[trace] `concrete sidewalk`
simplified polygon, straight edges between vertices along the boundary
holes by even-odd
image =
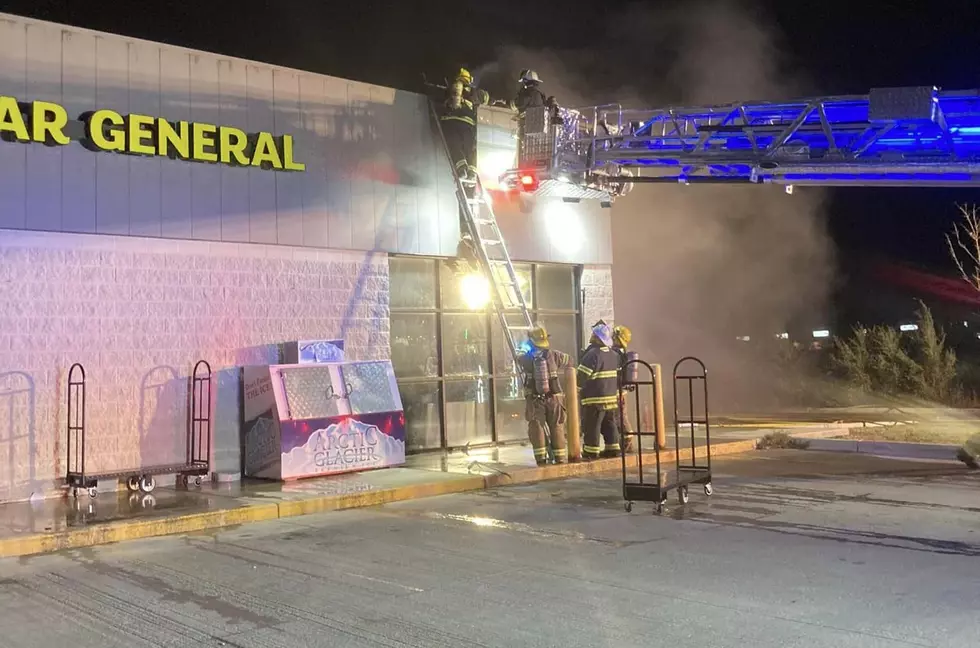
[[[96,498],[78,497],[0,505],[0,557],[23,556],[164,535],[204,531],[259,521],[384,504],[399,501],[570,477],[595,475],[621,469],[621,458],[537,468],[529,446],[514,446],[447,454],[415,455],[402,467],[286,483],[244,481],[231,484],[207,484],[199,488],[179,489],[159,487],[151,494],[106,491]],[[744,439],[745,429],[712,436],[712,457],[723,456],[755,450],[755,437]],[[660,453],[663,463],[675,461],[673,450]],[[681,460],[690,459],[690,449],[681,448]],[[697,455],[703,455],[703,441],[699,441]],[[653,455],[644,453],[644,462],[653,461]],[[637,462],[634,454],[628,462],[631,467]]]

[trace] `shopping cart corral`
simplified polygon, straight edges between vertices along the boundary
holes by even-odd
[[[87,389],[85,368],[77,362],[68,371],[67,394],[67,467],[66,482],[73,496],[77,497],[80,491],[87,491],[90,497],[97,497],[99,481],[124,479],[130,491],[152,492],[156,486],[155,477],[175,474],[178,486],[187,487],[191,479],[199,486],[210,472],[210,456],[212,423],[211,366],[203,359],[195,364],[189,378],[190,389],[186,432],[187,440],[185,461],[179,463],[147,466],[134,469],[88,472],[87,467],[87,434],[88,422],[86,418]]]
[[[635,501],[655,502],[655,513],[665,513],[669,493],[675,490],[680,504],[687,504],[689,500],[689,486],[702,484],[705,495],[712,495],[712,483],[708,405],[707,374],[704,363],[693,357],[685,357],[676,363],[673,370],[674,424],[674,469],[671,475],[660,459],[662,450],[656,442],[656,431],[652,422],[641,415],[644,402],[652,402],[654,413],[653,422],[660,416],[657,391],[663,387],[656,384],[656,372],[648,362],[633,358],[624,363],[619,375],[619,387],[634,394],[633,403],[635,407],[634,431],[628,434],[623,424],[629,405],[626,401],[620,401],[620,429],[624,437],[621,447],[623,494],[626,512],[631,512]],[[651,481],[647,474],[650,470],[644,463],[644,440],[654,449],[655,479]],[[690,429],[690,461],[681,461],[681,428]],[[635,437],[636,463],[635,470],[631,471],[627,459],[627,436]],[[703,461],[698,458],[695,432],[702,424],[705,431],[705,445]],[[680,402],[686,402],[687,407],[682,410]]]

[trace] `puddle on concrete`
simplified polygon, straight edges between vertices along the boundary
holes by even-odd
[[[17,502],[0,505],[0,536],[52,532],[56,532],[87,525],[108,523],[125,519],[160,517],[201,512],[222,508],[235,508],[246,504],[233,499],[204,491],[182,491],[170,489],[158,489],[151,493],[103,492],[93,499],[84,493],[77,498],[67,497],[30,502]]]

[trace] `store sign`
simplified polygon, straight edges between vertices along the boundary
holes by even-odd
[[[285,171],[305,171],[305,164],[294,160],[294,139],[289,135],[276,136],[268,132],[247,133],[237,128],[197,122],[171,122],[159,117],[137,114],[123,115],[111,110],[102,109],[86,113],[73,122],[64,107],[54,103],[39,101],[21,104],[14,97],[0,96],[0,138],[7,141],[32,142],[61,147],[70,143],[74,134],[87,149],[145,156],[159,156],[174,159]],[[83,130],[77,136],[72,130]],[[80,123],[83,129],[72,128]]]

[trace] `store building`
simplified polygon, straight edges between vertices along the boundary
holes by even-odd
[[[196,360],[207,359],[216,370],[213,457],[215,471],[232,475],[240,472],[240,366],[275,361],[279,342],[343,337],[349,359],[391,358],[397,370],[412,451],[523,439],[522,409],[501,337],[489,313],[469,306],[443,260],[454,253],[459,233],[450,169],[434,139],[424,96],[352,81],[0,14],[0,208],[0,501],[54,494],[65,472],[66,374],[72,362],[84,363],[88,382],[88,454],[96,468],[125,468],[163,461],[181,451],[187,410],[187,376]],[[551,328],[556,347],[579,347],[584,322],[612,317],[610,214],[596,203],[530,202],[499,196],[497,216],[539,319]],[[514,123],[508,111],[485,110],[480,121],[480,167],[489,181],[514,158]]]

